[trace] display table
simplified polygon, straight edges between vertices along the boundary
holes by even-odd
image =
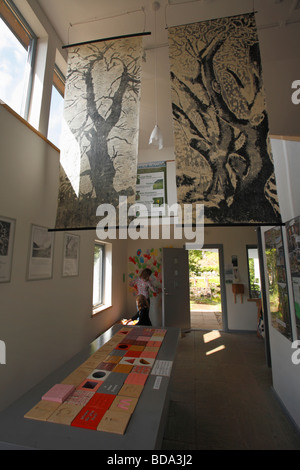
[[[6,409],[0,413],[0,449],[79,450],[150,450],[159,449],[162,441],[168,405],[168,389],[172,365],[175,358],[180,332],[179,328],[165,328],[165,335],[139,398],[124,433],[120,434],[62,424],[46,420],[30,419],[24,416],[37,405],[45,394],[56,384],[61,384],[69,377],[83,364],[87,364],[98,351],[116,347],[115,336],[121,334],[122,325],[116,325],[100,336],[85,349],[57,370]],[[136,329],[141,327],[131,327]]]

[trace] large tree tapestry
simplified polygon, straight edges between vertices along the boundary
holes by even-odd
[[[120,196],[128,196],[128,203],[134,203],[137,167],[138,130],[142,45],[140,36],[93,43],[70,47],[68,51],[68,70],[66,80],[64,115],[64,124],[60,162],[60,179],[56,228],[70,228],[97,227],[96,209],[101,204],[111,204],[117,209]]]
[[[169,28],[169,41],[172,93],[172,101],[177,177],[177,194],[179,203],[203,203],[205,208],[205,222],[217,224],[254,223],[277,223],[281,221],[273,165],[268,136],[268,120],[263,83],[258,39],[254,15],[248,14]]]

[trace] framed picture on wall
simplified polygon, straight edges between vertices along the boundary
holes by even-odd
[[[286,223],[288,249],[290,264],[291,275],[293,292],[295,312],[297,333],[297,339],[300,339],[300,218],[299,216],[291,220]]]
[[[77,276],[79,272],[79,258],[80,238],[78,235],[74,235],[69,233],[64,233],[63,250],[63,260],[62,273],[63,277]]]
[[[268,275],[267,282],[269,294],[269,298],[272,327],[276,329],[282,334],[290,340],[292,340],[292,333],[290,312],[287,279],[287,275],[284,248],[282,231],[282,227],[273,227],[273,228],[265,232],[265,249]]]
[[[35,225],[32,225],[31,231],[31,235],[29,251],[28,268],[27,279],[30,280],[48,279],[52,278],[53,264],[54,242],[54,232],[49,232],[47,228]]]
[[[0,216],[0,282],[10,282],[11,278],[12,262],[13,250],[15,229],[16,221],[13,219]]]

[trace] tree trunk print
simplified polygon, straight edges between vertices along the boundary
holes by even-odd
[[[256,221],[274,223],[280,221],[272,158],[268,146],[268,123],[261,72],[257,33],[252,15],[244,15],[239,17],[220,19],[169,29],[173,113],[175,132],[175,147],[177,166],[177,183],[180,202],[201,202],[205,204],[205,216],[209,222],[238,222],[251,223]]]
[[[75,150],[69,144],[71,137],[62,150],[63,156],[67,161],[74,161],[74,167],[79,166],[79,174],[72,179],[80,178],[79,188],[74,201],[75,185],[70,176],[70,183],[74,188],[73,192],[66,185],[61,183],[59,199],[61,208],[57,218],[57,224],[63,223],[60,217],[68,205],[72,213],[69,218],[75,218],[82,224],[89,226],[95,224],[96,209],[99,204],[111,204],[117,207],[120,195],[134,196],[136,177],[138,113],[140,90],[140,71],[141,45],[139,38],[97,43],[76,47],[70,51],[65,100],[65,118],[68,132],[76,143]],[[64,168],[65,177],[61,179],[65,184],[68,177],[68,170]],[[83,213],[89,214],[90,224],[84,219]]]

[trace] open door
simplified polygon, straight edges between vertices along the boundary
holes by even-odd
[[[183,248],[163,248],[162,257],[162,285],[163,289],[162,296],[162,322],[164,327],[177,327],[183,330],[190,330],[190,316],[189,293],[189,274],[188,251]]]

